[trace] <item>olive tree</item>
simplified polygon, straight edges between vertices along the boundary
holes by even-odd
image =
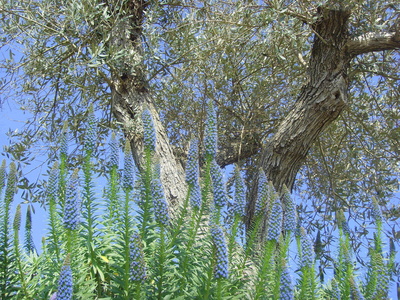
[[[312,209],[309,219],[324,216],[319,222],[334,222],[334,213],[339,207],[365,216],[368,199],[374,194],[386,208],[385,213],[395,219],[399,217],[399,207],[388,203],[397,186],[400,131],[398,52],[400,45],[399,9],[395,1],[205,1],[85,0],[77,2],[56,0],[28,1],[0,0],[2,61],[1,102],[16,101],[21,108],[32,114],[25,129],[7,151],[19,159],[32,146],[55,140],[66,120],[78,144],[88,105],[92,102],[99,117],[98,135],[107,135],[108,129],[122,128],[125,136],[130,142],[136,165],[142,167],[143,148],[140,115],[145,107],[152,113],[157,133],[158,144],[156,152],[160,162],[166,195],[171,205],[179,205],[187,190],[184,178],[184,159],[190,137],[203,137],[206,104],[211,100],[217,108],[219,129],[218,163],[223,167],[237,162],[246,172],[249,184],[247,220],[252,219],[258,170],[262,168],[279,192],[285,184],[289,189],[301,190],[311,199]],[[301,203],[299,210],[310,211],[309,207]]]

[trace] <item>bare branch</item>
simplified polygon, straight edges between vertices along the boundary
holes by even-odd
[[[352,57],[362,54],[372,52],[387,50],[400,49],[400,32],[398,27],[396,32],[381,33],[369,33],[365,34],[347,42],[347,53]]]

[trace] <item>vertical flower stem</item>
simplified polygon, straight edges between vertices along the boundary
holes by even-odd
[[[270,277],[274,270],[273,256],[276,245],[276,240],[267,240],[264,249],[261,263],[261,267],[258,274],[258,280],[256,284],[255,291],[255,295],[254,299],[264,299],[265,297],[266,288],[269,283]]]
[[[206,284],[205,285],[205,292],[203,296],[203,299],[206,300],[210,299],[211,283],[212,283],[213,275],[213,266],[214,266],[216,262],[215,253],[216,251],[214,246],[212,252],[213,250],[212,257],[210,267],[208,268]]]
[[[124,232],[123,236],[124,242],[124,259],[125,257],[124,266],[124,298],[127,300],[131,299],[130,284],[130,235],[131,237],[130,230],[131,226],[129,218],[129,210],[130,204],[129,206],[130,198],[130,189],[126,189],[125,192],[124,211],[123,215],[124,223]]]
[[[119,210],[118,209],[118,174],[117,167],[118,166],[114,165],[111,167],[109,183],[109,191],[108,195],[109,199],[109,205],[107,206],[108,210],[108,226],[107,226],[110,230],[114,230],[113,229],[118,222],[118,218],[117,214]]]
[[[254,251],[256,239],[262,222],[262,216],[257,216],[253,228],[248,235],[245,247],[245,251],[242,266],[241,264],[240,270],[242,270],[242,275],[244,275],[244,273],[246,266],[247,261],[251,255],[252,251]]]
[[[49,185],[55,185],[51,187],[53,189],[48,196],[49,214],[49,218],[50,234],[52,241],[57,261],[61,261],[60,250],[60,242],[59,237],[61,236],[61,232],[59,230],[59,216],[57,213],[57,208],[56,199],[57,193],[54,192],[59,190],[59,186],[55,186],[59,184],[58,178],[59,176],[59,166],[58,162],[55,162],[51,171],[49,181]]]
[[[233,224],[232,225],[231,229],[231,233],[229,237],[229,245],[228,249],[229,253],[229,261],[233,261],[232,260],[233,251],[235,247],[235,241],[239,226],[240,225],[241,217],[237,215],[235,215]]]
[[[220,279],[217,279],[217,293],[216,297],[218,300],[222,300],[223,298],[222,287],[223,283],[223,279],[222,278],[218,278]]]
[[[14,245],[15,259],[17,263],[18,271],[18,273],[21,285],[22,293],[24,295],[24,299],[31,299],[31,297],[28,292],[27,289],[25,277],[25,273],[23,269],[21,255],[20,250],[19,235],[21,220],[21,206],[22,205],[18,204],[14,220]]]
[[[143,205],[143,217],[140,232],[141,237],[146,237],[147,224],[149,221],[151,212],[150,211],[152,200],[151,184],[152,178],[152,172],[151,163],[152,154],[150,149],[146,149],[145,154],[145,166],[143,179],[143,183],[145,191],[145,197]]]
[[[157,294],[157,299],[161,300],[164,296],[164,292],[163,288],[165,273],[164,275],[165,259],[165,244],[166,246],[165,239],[165,229],[163,225],[161,225],[160,230],[160,242],[159,247],[158,268],[158,277],[156,285],[157,285],[157,290],[158,296]]]

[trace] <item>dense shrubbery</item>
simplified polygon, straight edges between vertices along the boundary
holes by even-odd
[[[243,219],[245,212],[245,185],[238,167],[234,170],[234,198],[229,198],[220,168],[215,161],[217,137],[215,113],[210,103],[207,122],[203,168],[199,168],[199,140],[192,140],[188,156],[186,177],[189,188],[188,196],[174,212],[167,204],[160,178],[161,168],[153,156],[156,143],[156,137],[150,113],[143,112],[145,155],[145,169],[139,174],[135,169],[128,142],[125,147],[123,173],[118,170],[119,149],[115,135],[111,138],[108,179],[102,198],[96,195],[92,156],[95,143],[95,122],[92,115],[89,120],[82,169],[70,171],[67,167],[68,155],[66,131],[62,137],[59,161],[53,164],[47,186],[48,232],[39,255],[35,250],[32,242],[30,216],[25,227],[25,241],[22,246],[19,240],[22,206],[18,206],[12,224],[11,207],[16,189],[16,168],[12,162],[8,167],[8,176],[5,160],[0,169],[1,217],[0,246],[0,283],[1,299],[384,299],[387,295],[394,254],[386,258],[382,250],[382,217],[378,203],[373,201],[373,213],[377,226],[374,243],[369,252],[370,261],[365,280],[355,274],[348,227],[342,211],[338,215],[339,243],[334,278],[328,283],[320,282],[315,271],[316,257],[312,240],[298,223],[295,204],[286,188],[281,196],[277,194],[261,169],[259,179],[259,189],[254,221],[250,229],[244,229]],[[294,254],[290,244],[296,240],[298,252]],[[266,227],[265,236],[259,234]],[[262,221],[267,214],[267,225]],[[298,257],[294,263],[289,257]]]

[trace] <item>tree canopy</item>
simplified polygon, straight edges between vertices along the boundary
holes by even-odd
[[[176,204],[186,191],[183,175],[184,161],[191,137],[196,136],[202,140],[207,105],[211,101],[217,109],[219,142],[217,161],[222,166],[237,163],[245,170],[249,185],[247,218],[251,219],[254,208],[254,193],[259,167],[263,168],[279,192],[285,185],[301,194],[306,200],[299,205],[303,221],[314,230],[328,231],[326,224],[335,225],[335,212],[342,208],[348,217],[356,221],[358,234],[366,235],[372,195],[377,198],[389,223],[388,236],[399,238],[400,206],[390,199],[398,198],[400,122],[399,54],[400,42],[399,5],[394,1],[204,1],[86,0],[77,2],[56,0],[28,1],[0,0],[1,25],[0,36],[3,59],[0,66],[5,75],[0,81],[1,103],[15,101],[32,115],[24,131],[12,137],[13,143],[5,150],[20,162],[31,147],[47,145],[51,159],[57,138],[66,121],[78,148],[82,143],[82,123],[87,116],[87,107],[91,103],[100,119],[98,127],[99,140],[109,134],[109,129],[122,128],[131,145],[136,164],[141,168],[142,136],[137,122],[144,107],[152,113],[161,145],[157,150],[163,169],[161,174],[169,201]]]

